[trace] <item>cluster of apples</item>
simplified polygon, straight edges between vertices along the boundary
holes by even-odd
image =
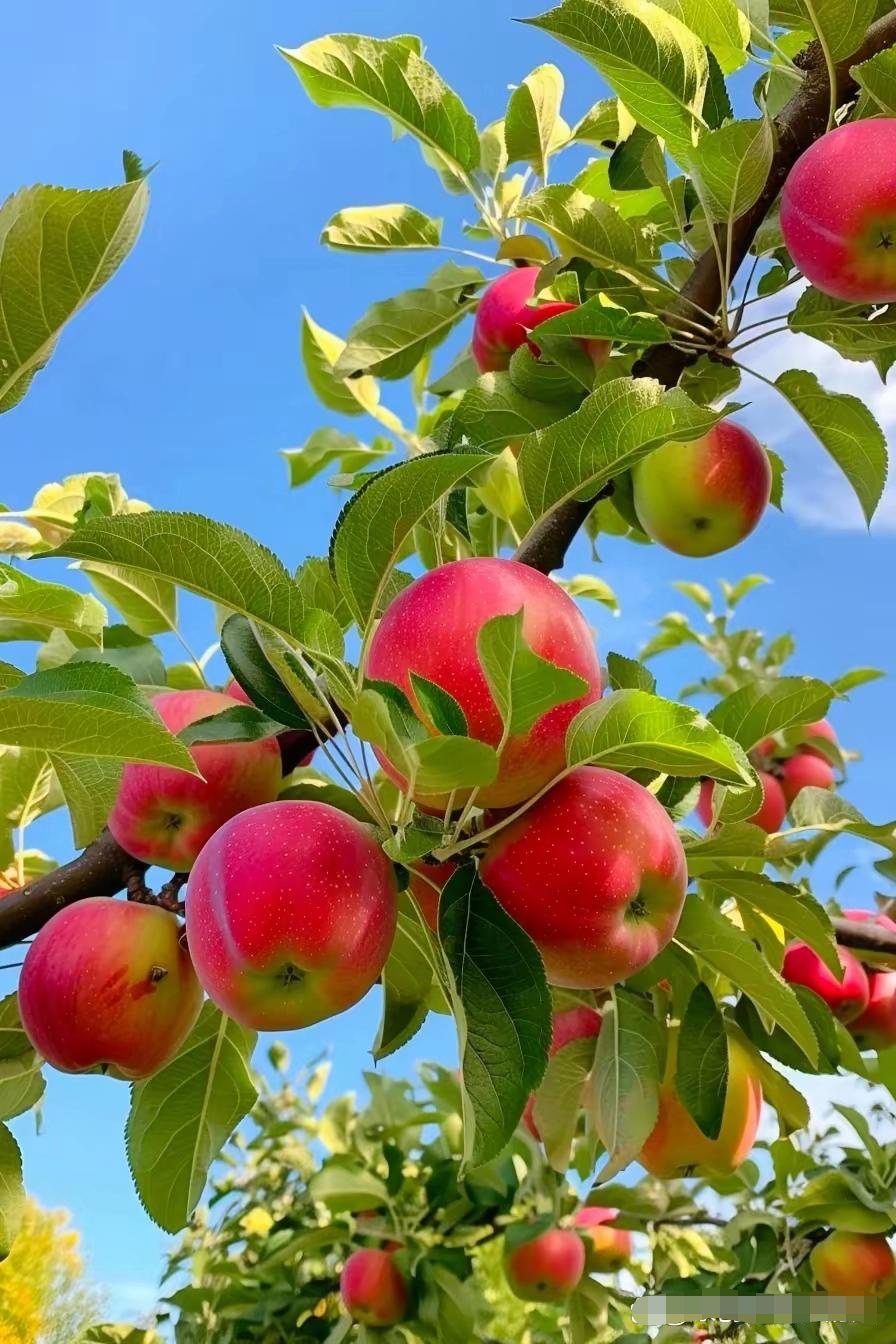
[[[836,747],[838,742],[834,729],[826,719],[805,725],[801,730],[798,741],[786,745],[775,736],[764,738],[750,754],[762,787],[763,799],[760,809],[748,820],[770,834],[780,830],[790,807],[803,788],[814,787],[829,790],[835,788],[834,770],[819,743],[826,742]],[[697,807],[698,816],[708,828],[713,821],[713,783],[708,780],[703,780]]]
[[[837,953],[842,971],[842,980],[836,977],[813,950],[803,943],[795,942],[786,949],[782,972],[785,979],[810,989],[826,1003],[833,1015],[846,1025],[862,1050],[882,1050],[896,1045],[896,971],[882,969],[874,952],[863,951],[860,958],[850,950],[838,946]],[[890,933],[896,933],[896,923],[887,914],[852,909],[844,911],[844,917],[850,921],[872,922]]]
[[[692,557],[710,556],[733,547],[755,529],[769,501],[773,477],[767,452],[751,432],[739,425],[725,419],[700,438],[687,443],[669,442],[656,450],[632,469],[633,506],[642,529],[651,539],[679,554]],[[541,267],[526,266],[508,271],[486,288],[476,313],[471,351],[481,373],[507,370],[514,352],[526,344],[537,357],[541,352],[531,333],[545,322],[579,306],[571,302],[538,301],[537,288]],[[581,341],[597,370],[610,358],[610,342],[603,340]]]

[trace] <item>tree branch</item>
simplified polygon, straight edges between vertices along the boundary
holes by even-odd
[[[777,146],[764,190],[753,207],[733,223],[731,243],[732,279],[747,255],[755,237],[798,157],[826,131],[830,100],[829,83],[823,50],[816,40],[799,53],[796,63],[806,72],[800,88],[775,120]],[[517,549],[516,559],[546,573],[562,566],[569,546],[594,505],[594,500],[565,502],[541,520]],[[722,286],[715,249],[709,248],[699,258],[680,295],[667,312],[671,320],[692,317],[694,302],[709,313],[717,313],[722,300]],[[896,10],[873,23],[856,52],[836,65],[838,107],[856,95],[857,87],[849,68],[896,44]],[[684,370],[696,359],[698,354],[665,344],[652,347],[632,370],[634,377],[655,377],[666,389],[676,386]]]
[[[888,961],[896,969],[896,934],[877,924],[870,921],[854,921],[835,917],[832,922],[838,944],[855,951],[874,952],[885,955]]]

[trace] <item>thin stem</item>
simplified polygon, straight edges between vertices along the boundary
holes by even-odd
[[[751,337],[750,339],[730,348],[730,353],[735,356],[742,350],[757,342],[765,339],[768,337],[787,332],[789,328],[786,323],[778,327],[769,329]]]
[[[189,661],[195,668],[201,680],[203,687],[208,688],[208,682],[201,663],[199,659],[188,644],[178,626],[171,625],[171,632],[186,653]]]

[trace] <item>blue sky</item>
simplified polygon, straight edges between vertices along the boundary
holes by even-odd
[[[47,1],[7,13],[0,67],[0,107],[4,124],[20,129],[5,139],[1,193],[35,182],[101,187],[118,181],[124,146],[158,165],[145,233],[122,271],[70,328],[23,404],[1,420],[4,502],[22,508],[41,484],[80,470],[119,471],[129,492],[163,508],[196,510],[243,527],[293,564],[323,550],[340,501],[324,483],[290,494],[279,449],[301,443],[317,426],[339,422],[316,404],[303,382],[296,337],[302,304],[325,326],[342,333],[370,302],[411,285],[435,266],[432,257],[359,257],[322,251],[319,229],[340,206],[406,201],[455,221],[461,216],[409,139],[392,145],[387,124],[369,113],[321,110],[311,105],[273,45],[295,46],[325,31],[422,32],[430,58],[484,124],[503,112],[507,87],[543,61],[555,60],[567,74],[567,118],[572,121],[606,91],[591,68],[538,32],[512,22],[510,5],[457,0],[450,6],[335,0],[311,17],[307,7],[264,0],[122,5],[115,0]],[[896,571],[896,497],[889,496],[870,538],[837,471],[770,391],[745,383],[743,417],[788,463],[784,518],[771,515],[738,551],[704,561],[684,561],[658,549],[605,544],[601,573],[617,591],[624,611],[619,620],[592,606],[601,648],[635,654],[655,618],[682,600],[669,589],[672,579],[714,580],[759,571],[775,578],[745,605],[745,615],[771,632],[791,630],[800,648],[792,669],[832,677],[854,664],[896,665],[891,589]],[[127,1090],[108,1079],[51,1077],[40,1137],[27,1117],[16,1123],[30,1188],[46,1203],[71,1207],[98,1280],[109,1286],[119,1313],[147,1303],[167,1239],[142,1214],[130,1184],[121,1140]],[[864,753],[846,792],[877,821],[893,814],[894,729],[889,681],[858,691],[834,716],[842,741]],[[896,425],[896,393],[858,365],[840,363],[822,347],[804,338],[750,352],[765,371],[793,364],[816,370],[826,384],[867,398],[889,431]],[[374,995],[351,1013],[290,1040],[295,1060],[334,1051],[333,1090],[356,1085],[369,1060],[360,1043],[373,1038],[378,1007]],[[436,1021],[391,1062],[396,1072],[425,1057],[450,1058],[453,1046],[446,1024]],[[66,858],[71,838],[56,818],[34,828],[31,840]],[[183,625],[194,647],[214,638],[208,611],[188,600]],[[695,669],[677,656],[658,664],[662,689],[672,695]],[[860,874],[849,888],[856,904],[870,904],[872,883]],[[567,572],[589,569],[588,551],[578,544]],[[404,394],[389,388],[385,400],[403,410]],[[844,864],[855,857],[847,840],[837,851]],[[354,421],[362,437],[374,427]],[[522,1],[516,13],[539,12]]]

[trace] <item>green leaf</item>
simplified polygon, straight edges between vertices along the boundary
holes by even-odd
[[[484,374],[464,395],[454,412],[451,423],[451,444],[457,448],[465,440],[465,445],[500,452],[509,444],[519,441],[535,430],[552,424],[574,406],[575,402],[564,405],[539,401],[525,395],[516,387],[506,372]]]
[[[619,118],[619,104],[615,98],[600,100],[589,109],[571,131],[571,140],[589,145],[603,150],[613,149],[620,137]]]
[[[409,791],[438,795],[458,789],[483,787],[493,782],[497,775],[498,761],[496,750],[487,744],[467,736],[445,736],[427,737],[425,728],[414,719],[409,720],[393,702],[368,686],[358,696],[352,715],[352,728],[358,737],[377,746],[400,773],[409,780]]]
[[[748,936],[715,908],[695,895],[688,895],[676,935],[678,941],[713,968],[723,974],[789,1035],[812,1063],[818,1061],[818,1043],[811,1025],[793,990],[772,968]]]
[[[202,1193],[210,1164],[258,1097],[249,1064],[256,1037],[206,1001],[194,1029],[176,1056],[155,1075],[134,1085],[126,1131],[128,1162],[140,1200],[150,1217],[167,1232],[175,1233],[185,1226]]]
[[[57,629],[64,631],[74,646],[101,646],[103,629],[107,623],[107,611],[96,598],[62,585],[40,581],[10,565],[0,563],[0,640],[45,640],[51,631]]]
[[[298,707],[284,684],[264,655],[249,621],[244,616],[234,615],[228,618],[221,630],[221,649],[231,673],[256,706],[271,718],[294,729],[308,729],[309,720]]]
[[[683,777],[709,777],[740,786],[749,780],[744,766],[724,736],[696,710],[636,689],[614,691],[580,712],[569,726],[566,745],[568,765],[594,764],[622,771],[649,769]]]
[[[535,654],[526,642],[523,633],[523,609],[513,614],[495,616],[483,624],[477,638],[477,653],[493,698],[500,712],[506,735],[524,734],[545,714],[555,707],[579,698],[587,692],[588,686],[583,678]]]
[[[878,11],[877,0],[814,0],[811,4],[804,0],[799,0],[799,8],[808,20],[805,27],[814,29],[835,61],[848,57],[855,52]]]
[[[540,1084],[546,1068],[551,1037],[551,1000],[540,955],[524,931],[505,913],[471,866],[460,868],[442,890],[439,906],[439,934],[450,972],[449,995],[458,1030],[463,1080],[464,1164],[477,1167],[502,1152],[518,1124],[530,1093]]]
[[[174,584],[168,581],[114,566],[87,562],[76,562],[72,567],[83,571],[101,597],[118,610],[133,632],[145,638],[177,630],[177,596]]]
[[[515,88],[509,100],[504,129],[508,163],[527,162],[543,180],[547,175],[549,159],[554,151],[568,139],[569,129],[559,115],[564,86],[563,76],[556,66],[545,64],[537,68]]]
[[[765,117],[757,120],[734,121],[703,135],[688,162],[695,189],[710,218],[729,226],[752,207],[762,194],[771,167],[774,150],[774,138],[771,120]]]
[[[394,450],[391,440],[384,438],[378,439],[370,446],[363,443],[353,435],[331,428],[324,428],[314,431],[301,447],[281,450],[281,455],[287,463],[290,489],[300,487],[323,471],[337,465],[342,473],[354,473],[376,462]]]
[[[708,714],[708,719],[718,730],[734,740],[747,752],[764,738],[793,726],[811,723],[824,718],[834,697],[833,689],[824,682],[809,677],[793,676],[767,680],[758,680],[740,688],[718,703]]]
[[[571,1147],[576,1134],[585,1084],[594,1065],[596,1041],[593,1037],[573,1041],[551,1055],[544,1078],[535,1095],[534,1119],[549,1162],[556,1171],[565,1174],[569,1169]]]
[[[806,423],[843,471],[856,493],[866,520],[869,524],[879,503],[887,478],[887,447],[883,432],[867,406],[857,398],[847,394],[830,392],[823,388],[814,374],[799,370],[789,370],[779,375],[774,384]]]
[[[708,73],[708,63],[703,42],[680,21],[646,0],[566,0],[555,9],[527,22],[544,29],[587,58],[612,87],[636,121],[667,141],[673,153],[692,144],[695,127],[699,121]]]
[[[714,55],[725,73],[730,73],[742,66],[747,59],[745,48],[750,36],[750,23],[733,0],[661,0],[661,8],[672,14],[701,39]]]
[[[23,1028],[19,1011],[17,993],[13,992],[0,1000],[0,1061],[12,1060],[28,1054],[33,1048]]]
[[[284,724],[269,717],[253,705],[238,703],[231,708],[220,711],[190,724],[178,733],[180,740],[190,747],[199,744],[239,742],[253,742],[276,736],[283,731]]]
[[[787,319],[790,330],[810,336],[835,350],[845,359],[860,361],[873,361],[883,379],[896,359],[896,306],[890,305],[876,312],[874,305],[850,303],[829,296],[810,286],[803,291]]]
[[[25,1202],[25,1192],[22,1177],[22,1159],[17,1143],[5,1125],[0,1125],[0,1261],[6,1259],[21,1225]]]
[[[378,1063],[412,1039],[427,1016],[428,1000],[433,984],[433,951],[429,933],[406,897],[401,897],[396,934],[382,975],[383,993],[383,1013],[373,1050],[373,1057]]]
[[[93,757],[173,766],[194,774],[198,771],[188,751],[167,729],[127,676],[109,665],[98,663],[71,663],[52,670],[34,673],[0,695],[0,741],[73,757]]]
[[[329,409],[349,416],[374,412],[379,402],[379,389],[375,380],[369,377],[348,379],[336,374],[335,367],[346,345],[342,339],[318,325],[307,311],[303,310],[301,333],[301,353],[307,379],[316,396]]]
[[[308,1184],[308,1193],[311,1199],[325,1204],[332,1213],[359,1212],[384,1206],[388,1202],[389,1194],[387,1187],[375,1174],[359,1166],[349,1158],[336,1155],[325,1162],[321,1168],[313,1174]]]
[[[890,116],[896,115],[896,49],[889,47],[864,62],[851,67],[851,73],[861,88],[865,90],[883,112]]]
[[[690,877],[701,877],[708,871],[718,870],[730,864],[732,868],[741,868],[750,864],[762,866],[764,862],[767,838],[767,834],[758,827],[745,822],[738,822],[719,827],[713,834],[691,842],[685,836],[685,845]]]
[[[721,1130],[728,1084],[729,1067],[728,1042],[723,1017],[708,986],[701,981],[691,993],[680,1027],[677,1044],[675,1086],[682,1101],[701,1132],[711,1139],[718,1139]]]
[[[756,1067],[764,1101],[776,1110],[781,1138],[805,1129],[810,1124],[811,1114],[807,1098],[796,1088],[755,1049],[750,1055]]]
[[[123,768],[122,760],[107,760],[51,754],[50,759],[69,810],[75,847],[83,848],[92,843],[104,828],[117,796]]]
[[[347,342],[335,366],[337,376],[352,378],[371,373],[387,379],[400,379],[411,373],[425,356],[448,336],[453,328],[477,307],[476,285],[460,293],[425,287],[405,291],[389,299],[373,304],[349,332]]]
[[[600,295],[596,295],[569,311],[540,324],[538,331],[539,344],[544,343],[545,350],[550,351],[549,337],[572,337],[580,339],[606,339],[616,342],[629,342],[640,345],[647,345],[661,343],[670,339],[669,331],[660,319],[650,314],[631,314],[620,308],[606,305]]]
[[[634,227],[611,205],[586,194],[573,185],[558,185],[544,188],[521,198],[513,211],[514,217],[527,220],[539,226],[554,240],[564,257],[579,257],[596,265],[624,271],[636,265],[639,248],[639,236]]]
[[[609,683],[612,690],[634,689],[653,694],[656,689],[656,679],[643,663],[614,652],[609,652],[606,661]]]
[[[0,411],[11,410],[25,395],[35,373],[49,361],[64,324],[77,313],[114,273],[138,238],[148,204],[148,186],[143,180],[104,190],[76,190],[45,186],[28,187],[7,198],[0,208],[0,296],[4,318],[0,342]]]
[[[31,1050],[13,1059],[0,1060],[0,1119],[5,1120],[14,1118],[33,1108],[40,1100],[45,1090],[45,1082],[42,1072],[42,1060]]]
[[[337,34],[316,39],[294,50],[278,48],[299,78],[312,101],[323,107],[359,107],[384,114],[393,125],[413,134],[445,170],[462,178],[479,166],[480,148],[475,122],[459,98],[421,56],[417,42],[404,37],[382,39],[350,34]]]
[[[463,709],[455,698],[441,687],[412,670],[409,675],[412,688],[418,704],[422,712],[438,733],[446,735],[463,736],[468,735],[468,725]]]
[[[610,1159],[599,1174],[602,1181],[621,1171],[638,1153],[654,1128],[658,1113],[658,1086],[663,1073],[664,1053],[663,1031],[644,1000],[627,990],[613,990],[610,1002],[602,1007],[602,1028],[597,1040],[594,1067],[588,1091],[589,1107],[596,1130]]]
[[[331,542],[331,562],[336,581],[362,630],[378,608],[382,593],[407,538],[429,509],[487,460],[479,453],[448,452],[430,453],[387,469],[373,477],[348,503],[338,519]]]
[[[708,888],[748,908],[759,912],[780,924],[791,938],[807,943],[821,958],[838,980],[841,974],[833,929],[828,915],[819,902],[810,894],[788,884],[773,881],[762,873],[738,872],[727,869],[723,871],[709,871],[701,875],[701,882]]]
[[[606,581],[595,575],[585,574],[579,574],[568,580],[555,578],[559,585],[574,598],[589,599],[599,603],[610,610],[615,615],[620,614],[620,606],[615,592]]]
[[[848,692],[860,686],[879,679],[885,677],[886,673],[880,669],[871,667],[858,667],[852,669],[838,678],[833,678],[830,683],[831,688],[837,695],[846,696]]]
[[[321,242],[335,249],[368,252],[432,249],[440,246],[442,221],[428,216],[414,207],[406,204],[387,205],[345,208],[333,215],[322,232]]]
[[[722,418],[722,412],[698,406],[677,388],[667,392],[657,380],[646,378],[617,378],[599,386],[573,414],[555,424],[529,435],[524,441],[519,457],[519,471],[523,494],[534,518],[538,519],[567,500],[595,495],[603,485],[667,442],[692,440],[700,437]]]
[[[194,514],[156,511],[101,519],[81,525],[52,555],[124,564],[127,568],[174,582],[180,586],[283,633],[299,637],[306,612],[299,589],[280,561],[265,547],[235,527]]]
[[[102,662],[117,668],[141,686],[162,688],[166,686],[166,671],[160,651],[151,640],[135,633],[128,625],[114,625],[106,628],[102,649],[91,648],[74,650],[67,661],[78,662]]]

